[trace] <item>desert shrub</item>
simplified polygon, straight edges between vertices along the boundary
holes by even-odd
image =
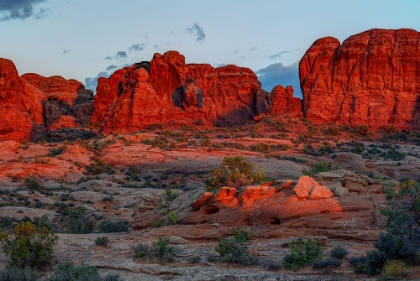
[[[341,265],[342,263],[342,261],[340,259],[332,257],[324,260],[318,261],[313,262],[312,264],[312,268],[317,269],[322,268],[333,267],[337,267]]]
[[[187,259],[188,262],[192,264],[193,264],[197,263],[201,261],[201,257],[197,255],[193,256],[192,256]]]
[[[389,201],[388,207],[381,212],[389,217],[387,224],[387,233],[381,233],[378,241],[374,243],[376,250],[368,252],[366,256],[361,257],[349,260],[356,272],[374,274],[379,274],[386,263],[391,260],[398,260],[406,262],[408,264],[418,264],[420,252],[420,184],[412,180],[401,183],[399,192],[393,199]]]
[[[13,267],[9,267],[0,272],[0,281],[39,281],[37,271],[28,267],[24,268]]]
[[[169,220],[172,225],[175,225],[177,221],[177,216],[175,212],[173,211],[171,211],[168,216]]]
[[[242,230],[238,230],[232,229],[234,236],[232,239],[221,239],[218,244],[215,248],[215,251],[219,253],[222,258],[226,261],[234,263],[247,265],[256,264],[258,260],[254,256],[250,254],[246,245],[243,244],[255,235],[251,233],[249,227]]]
[[[129,225],[128,221],[123,220],[114,222],[112,222],[108,220],[103,220],[99,225],[99,230],[104,233],[119,232],[125,232],[129,231],[129,229],[130,225]]]
[[[228,186],[237,188],[243,186],[251,184],[255,182],[261,181],[265,177],[265,173],[261,170],[255,173],[253,171],[254,167],[252,163],[244,160],[243,156],[238,156],[234,157],[225,157],[222,162],[218,169],[213,170],[211,178],[205,181],[206,185],[209,190],[217,189],[223,186]]]
[[[269,270],[277,271],[281,269],[281,264],[277,262],[271,261],[269,262],[268,262],[267,266]]]
[[[84,234],[93,232],[93,221],[85,215],[85,208],[81,206],[79,206],[69,211],[69,215],[67,220],[68,224],[68,229],[70,233],[77,234]]]
[[[159,220],[152,221],[151,224],[151,228],[156,228],[160,227],[163,221],[163,219],[159,219]]]
[[[49,151],[47,155],[47,157],[52,157],[57,156],[65,152],[67,148],[64,144],[63,146],[61,146],[55,149],[56,148],[49,150]]]
[[[145,245],[141,243],[139,243],[136,247],[134,251],[134,257],[137,258],[141,258],[149,254],[150,252],[149,248]]]
[[[201,119],[203,118],[199,118],[199,119],[193,121],[193,123],[197,126],[204,126],[205,124],[203,120]]]
[[[109,274],[104,278],[100,277],[98,269],[95,267],[83,264],[75,266],[72,262],[64,262],[54,267],[54,274],[50,280],[51,281],[88,281],[86,280],[93,281],[120,281],[119,275],[113,275]]]
[[[31,178],[27,177],[26,179],[25,177],[25,184],[26,188],[34,190],[34,189],[37,190],[41,188],[40,184],[35,180]]]
[[[151,251],[152,255],[160,259],[165,259],[169,260],[172,255],[174,251],[174,248],[170,246],[169,245],[169,241],[159,236],[158,239],[158,241],[152,243],[152,247]]]
[[[210,255],[208,256],[207,256],[206,260],[210,262],[214,262],[222,260],[221,259],[221,257],[217,255]]]
[[[23,218],[22,221],[28,221],[32,223],[36,228],[37,229],[39,229],[43,227],[47,229],[49,232],[53,233],[58,231],[58,229],[57,225],[56,225],[50,221],[47,215],[43,215],[42,217],[36,217],[32,219],[31,219],[27,217]]]
[[[165,193],[165,198],[168,199],[166,200],[170,202],[174,200],[178,197],[178,194],[170,190],[166,190]]]
[[[115,174],[115,170],[113,168],[111,164],[108,164],[104,162],[104,161],[100,159],[95,158],[93,159],[95,162],[86,167],[87,174],[88,173],[93,175],[97,175],[105,172],[108,174]]]
[[[387,276],[385,277],[396,278],[403,278],[405,274],[405,270],[407,266],[407,265],[404,261],[396,260],[390,260],[386,262],[383,269],[383,275]]]
[[[349,253],[348,250],[340,245],[339,245],[335,247],[330,251],[330,256],[333,258],[341,259],[346,257],[348,254]]]
[[[418,247],[412,243],[410,240],[398,237],[394,237],[387,233],[381,233],[378,241],[374,243],[376,249],[367,253],[367,255],[362,257],[349,259],[349,260],[356,272],[360,273],[379,274],[382,270],[385,263],[390,260],[400,260],[405,261],[410,264],[414,264],[418,263]]]
[[[109,238],[105,236],[100,236],[102,237],[98,237],[95,241],[95,245],[102,246],[107,246],[109,242]]]
[[[9,266],[21,268],[29,267],[36,268],[40,268],[49,264],[53,256],[53,247],[57,242],[58,238],[55,234],[50,234],[48,230],[44,227],[37,230],[33,224],[27,221],[19,223],[14,229],[12,236],[4,232],[0,235],[0,239],[4,253],[9,257]]]
[[[8,227],[12,225],[15,220],[16,222],[16,219],[11,217],[6,217],[0,216],[0,228]]]
[[[291,255],[293,256],[293,260],[290,256],[284,259],[284,268],[287,269],[298,270],[300,267],[308,265],[312,263],[321,259],[322,255],[322,247],[316,243],[316,241],[310,238],[304,240],[300,238],[290,243],[291,249]],[[294,260],[291,262],[289,261]]]
[[[327,165],[328,164],[323,161],[319,161],[321,162],[316,162],[313,170],[314,174],[316,174],[320,172],[327,172],[329,170]]]

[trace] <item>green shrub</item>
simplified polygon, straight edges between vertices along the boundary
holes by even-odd
[[[281,264],[273,261],[270,261],[267,265],[268,269],[270,270],[277,271],[281,269]]]
[[[165,193],[165,198],[170,202],[174,200],[178,197],[178,194],[170,190],[166,190]]]
[[[39,281],[37,271],[28,267],[27,268],[9,267],[0,272],[0,281]]]
[[[120,281],[119,275],[114,275],[108,274],[105,278],[101,278],[99,274],[98,269],[95,267],[83,264],[77,266],[70,262],[64,262],[54,267],[54,274],[50,281],[110,281]]]
[[[291,258],[288,258],[288,260],[284,259],[284,268],[287,269],[297,270],[302,267],[310,264],[321,259],[322,255],[322,247],[316,243],[317,242],[310,238],[304,240],[300,238],[290,243],[291,247],[291,255],[293,256],[293,260],[294,261],[290,262]]]
[[[37,190],[39,190],[41,187],[39,183],[35,180],[28,177],[26,178],[25,179],[25,184],[28,189]]]
[[[56,149],[52,149],[48,152],[47,157],[52,157],[57,156],[65,152],[67,148],[64,144],[63,146],[61,146]]]
[[[349,253],[348,250],[340,245],[338,245],[331,250],[330,255],[333,258],[341,259],[345,258],[348,254]]]
[[[213,170],[211,178],[205,181],[206,185],[209,190],[213,190],[218,189],[223,186],[226,186],[238,188],[243,186],[262,181],[265,177],[265,173],[261,170],[255,173],[253,173],[254,166],[251,162],[245,161],[242,156],[237,156],[235,157],[225,157],[222,162],[218,169]]]
[[[101,236],[103,237],[98,237],[95,241],[95,245],[102,246],[107,246],[109,242],[109,238],[105,236]]]
[[[192,264],[193,264],[197,263],[201,261],[201,257],[197,255],[193,256],[192,256],[187,259],[188,262]]]
[[[69,211],[68,224],[68,228],[70,233],[77,234],[81,234],[92,233],[93,231],[93,221],[85,215],[85,208],[81,206],[79,206]]]
[[[386,277],[395,278],[403,278],[405,275],[405,270],[407,266],[407,265],[404,261],[396,260],[390,260],[386,262],[383,269],[383,273]]]
[[[171,211],[168,216],[169,218],[170,223],[173,225],[175,225],[177,221],[177,216],[175,212],[173,211]]]
[[[165,239],[163,239],[160,235],[158,238],[158,241],[152,243],[152,247],[151,251],[152,255],[160,259],[166,259],[169,261],[171,256],[172,256],[174,249],[173,247],[169,246],[169,241]]]
[[[251,232],[249,228],[246,228],[240,231],[232,229],[234,236],[232,239],[221,239],[218,244],[215,248],[215,251],[219,253],[225,261],[240,264],[249,265],[257,263],[257,259],[249,253],[247,246],[243,244],[248,240],[254,236]]]
[[[106,233],[119,232],[125,232],[129,231],[130,224],[126,221],[125,220],[121,221],[112,222],[108,220],[104,220],[99,224],[99,228],[100,232]]]
[[[5,255],[9,257],[9,266],[21,268],[29,267],[36,268],[40,268],[49,264],[53,256],[53,247],[57,242],[58,238],[55,234],[50,234],[48,230],[44,227],[37,230],[33,224],[27,221],[19,223],[15,228],[12,235],[3,232],[0,236],[0,240],[2,244]]]
[[[342,263],[342,261],[340,259],[332,257],[321,261],[316,261],[312,263],[312,268],[317,269],[321,268],[336,267],[340,266]]]
[[[141,258],[149,254],[150,252],[147,246],[141,243],[140,243],[136,246],[135,251],[135,258]]]

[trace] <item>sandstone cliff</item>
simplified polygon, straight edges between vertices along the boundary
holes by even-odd
[[[144,62],[116,71],[109,79],[102,78],[98,80],[97,94],[95,98],[95,110],[92,120],[92,124],[100,124],[105,131],[132,131],[151,124],[176,120],[182,122],[190,122],[200,118],[215,125],[237,125],[244,124],[255,117],[268,111],[269,101],[269,95],[262,89],[257,77],[250,69],[229,65],[222,67],[214,68],[206,64],[185,64],[185,57],[174,50],[162,54],[156,54],[151,62]]]
[[[334,122],[339,124],[366,125],[374,129],[393,126],[397,129],[419,129],[420,67],[420,35],[416,30],[404,29],[394,30],[372,29],[350,37],[341,44],[336,38],[326,37],[315,41],[305,54],[300,62],[299,73],[304,102],[303,110],[306,118],[320,124]]]
[[[5,59],[0,59],[0,111],[2,114],[2,121],[0,124],[0,140],[36,140],[46,135],[50,130],[54,130],[62,128],[86,126],[90,124],[90,117],[93,111],[93,94],[90,90],[85,90],[83,84],[75,80],[67,80],[59,76],[55,76],[47,78],[36,74],[26,74],[20,77],[12,61]]]

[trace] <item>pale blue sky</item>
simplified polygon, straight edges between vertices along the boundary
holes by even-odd
[[[68,79],[73,78],[83,82],[88,77],[95,78],[101,72],[112,73],[117,67],[145,60],[151,60],[155,52],[163,53],[169,50],[177,50],[186,56],[187,63],[209,63],[213,65],[234,64],[250,68],[259,74],[264,88],[270,92],[275,84],[294,85],[295,92],[299,92],[297,66],[300,59],[313,42],[320,37],[333,36],[341,41],[354,34],[373,28],[412,28],[420,31],[420,1],[414,0],[387,1],[383,0],[354,0],[348,1],[334,0],[214,0],[210,1],[192,0],[50,0],[0,0],[0,56],[14,61],[20,74],[35,72],[45,76],[60,75]]]

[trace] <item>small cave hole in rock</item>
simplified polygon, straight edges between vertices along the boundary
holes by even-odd
[[[206,206],[205,213],[208,215],[216,213],[220,210],[219,209],[217,206],[211,205],[207,207]]]
[[[281,223],[280,219],[279,219],[275,217],[273,218],[271,218],[270,223],[270,224],[275,225],[280,225]]]

